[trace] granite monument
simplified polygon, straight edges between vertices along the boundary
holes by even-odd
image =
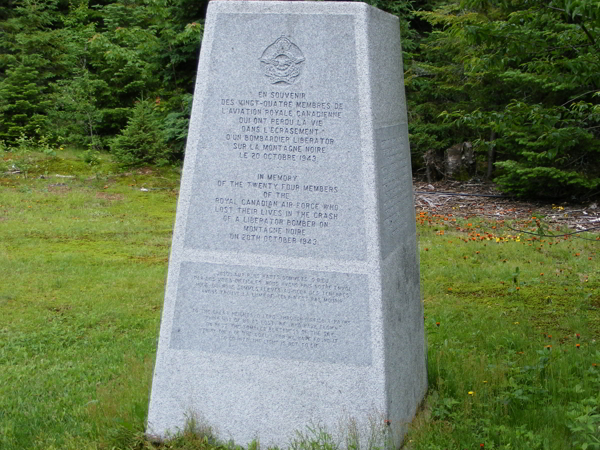
[[[398,447],[427,389],[425,337],[424,333],[399,26],[397,18],[365,4],[354,2],[212,1],[208,7],[175,226],[149,410],[147,434],[161,438],[174,434],[192,419],[212,428],[218,437],[244,445],[255,439],[263,446],[285,447],[309,426],[325,430],[341,442]]]

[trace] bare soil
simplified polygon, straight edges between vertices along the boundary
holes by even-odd
[[[521,201],[504,195],[496,189],[495,184],[453,181],[442,181],[431,183],[414,179],[413,183],[415,194],[415,204],[417,211],[424,211],[435,214],[451,215],[465,218],[477,216],[500,220],[519,220],[530,219],[534,216],[553,228],[565,229],[565,227],[573,231],[600,231],[600,206],[594,202],[583,204],[573,204],[565,203],[555,204],[538,201]]]

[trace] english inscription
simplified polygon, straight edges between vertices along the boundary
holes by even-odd
[[[366,275],[301,270],[273,269],[185,262],[181,265],[174,321],[171,337],[171,349],[195,349],[208,352],[259,355],[277,358],[331,362],[368,366],[371,361],[370,327],[368,297],[368,279]]]

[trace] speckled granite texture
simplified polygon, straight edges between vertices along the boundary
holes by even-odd
[[[232,439],[243,447],[256,438],[262,446],[286,447],[306,426],[318,424],[340,441],[358,439],[364,449],[372,437],[389,447],[398,446],[426,390],[426,353],[421,298],[398,19],[360,2],[216,1],[208,7],[178,207],[150,403],[147,434],[162,438],[182,430],[190,418],[213,429],[222,440]]]

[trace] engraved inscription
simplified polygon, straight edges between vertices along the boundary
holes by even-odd
[[[408,132],[406,124],[392,126],[378,129],[375,134],[377,159],[378,163],[379,202],[381,231],[381,250],[383,259],[399,246],[402,233],[402,226],[408,222],[404,216],[411,213],[412,203],[412,181],[408,145]]]
[[[219,191],[215,199],[215,212],[224,214],[220,219],[231,227],[226,239],[258,243],[276,243],[288,245],[313,246],[319,245],[320,240],[314,231],[326,229],[343,219],[346,212],[336,195],[342,193],[342,188],[335,184],[310,183],[293,168],[287,173],[256,173],[254,179],[216,180]],[[310,100],[305,92],[259,91],[254,99],[220,99],[221,114],[235,117],[236,127],[224,136],[226,142],[231,142],[231,150],[237,152],[238,159],[254,161],[275,161],[324,163],[335,147],[336,139],[327,134],[328,122],[343,119],[344,105],[343,101]]]
[[[285,36],[281,36],[272,44],[265,49],[261,56],[260,60],[264,67],[264,72],[271,84],[293,84],[300,75],[301,71],[301,67],[305,59],[301,50]]]
[[[282,36],[265,49],[251,43],[235,46],[225,45],[212,53],[211,69],[224,76],[212,78],[207,88],[202,117],[199,127],[192,191],[187,208],[185,247],[203,250],[244,252],[283,255],[291,257],[320,257],[329,259],[366,260],[366,248],[359,110],[356,65],[349,62],[344,71],[331,72],[319,65],[304,66],[301,76],[292,76],[288,85],[266,84],[253,56],[262,51],[263,64],[276,59],[281,66],[280,78],[292,67],[301,68],[304,54],[324,57],[324,50],[317,42],[304,38],[301,48],[288,37]],[[350,56],[356,53],[352,33],[353,22],[348,19],[348,36],[335,43],[336,53]],[[249,76],[248,71],[231,71],[232,60],[259,76]],[[290,65],[279,59],[283,53],[296,62]],[[309,73],[321,80],[319,84],[312,84],[308,78]],[[342,84],[346,89],[333,89]],[[229,59],[221,57],[229,51]]]
[[[260,355],[277,358],[320,361],[359,365],[368,365],[371,361],[369,313],[368,307],[367,276],[314,271],[273,269],[185,262],[181,267],[179,286],[171,342],[173,349],[197,349],[206,352]]]
[[[261,91],[251,97],[241,98],[237,97],[221,98],[214,103],[229,126],[223,128],[222,141],[225,145],[225,156],[239,166],[248,168],[243,176],[220,176],[202,190],[212,192],[208,214],[221,225],[220,242],[243,243],[248,251],[264,251],[273,248],[312,248],[326,245],[322,233],[329,233],[329,241],[349,223],[364,220],[358,215],[362,210],[362,206],[353,194],[359,188],[353,179],[336,180],[329,175],[341,175],[341,171],[328,171],[331,166],[348,164],[339,157],[344,154],[344,137],[338,134],[348,111],[344,99],[315,98],[304,92]],[[355,249],[361,248],[364,244],[359,234]],[[191,202],[200,203],[199,195]],[[327,177],[319,176],[319,172],[326,173]]]
[[[214,212],[222,214],[221,220],[230,226],[227,239],[259,243],[277,243],[291,245],[318,245],[319,240],[313,231],[327,229],[335,225],[343,216],[343,210],[337,202],[336,195],[341,191],[337,185],[318,185],[301,182],[301,177],[295,174],[259,173],[254,180],[217,180],[217,186],[221,188],[218,196],[214,198]]]
[[[230,149],[237,151],[238,159],[247,160],[286,161],[316,163],[336,144],[336,138],[331,135],[331,127],[342,123],[344,117],[344,102],[320,99],[309,101],[305,92],[277,92],[259,91],[254,98],[220,98],[220,113],[227,118],[233,116],[236,126],[225,133],[225,140],[231,144]]]

